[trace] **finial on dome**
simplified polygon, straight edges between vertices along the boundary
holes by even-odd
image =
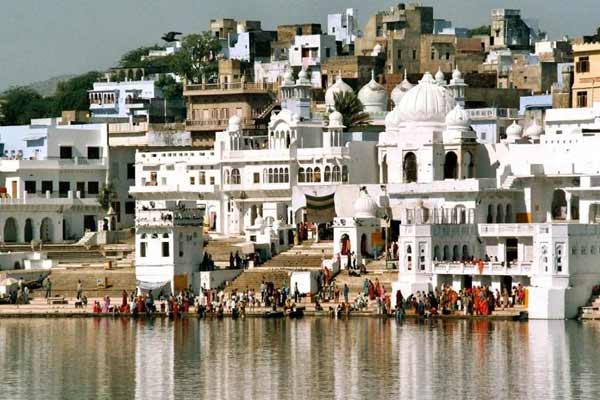
[[[375,72],[373,68],[371,71],[371,80],[373,80],[374,82],[375,78]]]
[[[405,67],[404,72],[404,80],[407,80],[407,70]]]

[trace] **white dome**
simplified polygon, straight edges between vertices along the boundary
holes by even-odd
[[[339,93],[350,92],[348,93],[353,93],[353,89],[347,84],[343,81],[340,75],[338,75],[335,83],[328,88],[325,95],[325,105],[334,107],[335,103],[335,95]]]
[[[444,123],[447,114],[455,107],[456,103],[451,92],[445,88],[437,84],[430,73],[426,72],[418,85],[407,91],[404,95],[395,109],[391,112],[392,116],[388,121],[396,127],[405,122],[425,122]]]
[[[523,132],[523,128],[515,121],[506,129],[506,133],[508,138],[516,139],[520,139],[522,136]]]
[[[353,206],[354,208],[355,218],[375,218],[377,215],[378,208],[377,204],[370,196],[367,192],[366,189],[362,188],[359,193],[358,198],[354,202]]]
[[[395,108],[399,104],[404,94],[414,87],[407,79],[406,71],[405,69],[405,74],[404,79],[402,82],[395,86],[391,93],[391,99],[394,104]]]
[[[386,111],[387,107],[388,98],[386,89],[382,85],[375,81],[374,77],[374,73],[372,73],[372,77],[369,83],[368,83],[362,88],[360,90],[358,94],[358,98],[364,106],[366,112],[377,112]]]
[[[305,69],[301,69],[301,70],[298,75],[297,85],[298,84],[300,85],[303,84],[305,85],[310,84],[310,80],[308,77],[308,73]]]
[[[453,71],[452,75],[452,79],[455,80],[462,79],[462,74],[459,70],[457,66]]]
[[[446,116],[445,122],[448,127],[470,127],[470,120],[468,112],[459,104],[457,104],[454,109],[449,112]]]
[[[293,76],[291,69],[286,69],[285,73],[284,71],[283,81],[283,85],[286,86],[290,86],[294,85]]]
[[[331,128],[342,128],[344,127],[343,122],[343,115],[339,112],[335,110],[329,114],[329,122],[328,126]]]
[[[525,130],[525,136],[526,136],[532,139],[539,139],[540,137],[544,132],[543,128],[539,125],[538,125],[536,120],[534,120],[532,124]]]
[[[241,122],[241,118],[237,115],[233,115],[233,116],[229,118],[228,129],[231,132],[236,132],[240,130]]]
[[[435,80],[438,84],[442,85],[446,84],[445,77],[444,73],[441,71],[441,67],[439,67],[437,72],[435,75]]]

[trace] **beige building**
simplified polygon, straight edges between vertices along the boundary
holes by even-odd
[[[210,19],[209,30],[212,34],[214,36],[218,38],[227,38],[229,34],[234,34],[243,32],[256,31],[261,31],[261,22],[259,21],[242,20],[238,21],[234,19],[226,18],[222,18],[218,19]]]
[[[434,72],[439,68],[445,73],[450,74],[457,65],[463,73],[477,72],[479,67],[485,59],[485,45],[480,39],[466,38],[459,38],[454,35],[445,35],[421,34],[419,73]]]
[[[591,107],[596,102],[600,102],[600,43],[595,43],[579,44],[573,46],[573,53],[575,66],[572,90],[572,107],[576,108]]]

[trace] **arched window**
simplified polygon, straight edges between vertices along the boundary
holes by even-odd
[[[268,170],[265,168],[263,171],[263,182],[266,183],[270,183],[270,182],[268,178]]]
[[[241,184],[241,178],[239,170],[236,168],[234,168],[231,173],[231,176],[232,184],[237,185]]]
[[[284,173],[284,181],[285,183],[289,183],[289,169],[287,168],[285,168]]]
[[[552,214],[552,218],[556,220],[565,220],[567,216],[567,207],[566,194],[562,189],[558,189],[553,192],[552,204],[551,209]]]
[[[452,261],[458,261],[460,260],[460,256],[459,247],[458,245],[454,245],[453,248]]]
[[[489,204],[491,205],[488,205],[488,209],[486,221],[488,223],[493,223],[493,205]]]
[[[225,184],[230,184],[230,174],[229,170],[225,170]]]
[[[416,155],[412,152],[410,152],[405,155],[403,163],[404,179],[405,183],[417,182],[417,170],[418,172],[417,164],[417,160]]]
[[[466,168],[466,173],[465,177],[468,178],[473,178],[474,176],[474,166],[473,157],[471,153],[472,152],[467,151],[464,155],[464,164]]]
[[[458,159],[456,153],[451,151],[446,153],[444,166],[444,179],[457,179],[458,175]]]
[[[303,183],[307,181],[306,180],[305,169],[301,167],[300,167],[298,171],[298,181],[299,183]]]
[[[503,206],[500,204],[498,204],[497,207],[496,219],[496,223],[502,223],[504,222],[503,217]]]
[[[441,260],[441,256],[440,247],[437,245],[435,245],[434,248],[434,259],[435,261],[439,261]]]
[[[331,170],[330,166],[326,166],[324,172],[324,182],[330,182],[331,180]]]
[[[467,260],[468,259],[470,255],[469,254],[469,250],[467,245],[465,243],[462,248],[462,258],[463,260]]]
[[[313,182],[314,179],[313,175],[313,171],[311,167],[308,167],[306,170],[306,182]]]
[[[345,165],[343,166],[342,167],[342,182],[344,183],[348,183],[349,179],[349,171],[347,166]]]
[[[268,181],[270,183],[274,183],[273,174],[273,169],[271,168],[269,168],[268,171],[269,176]]]
[[[443,259],[444,261],[448,261],[450,257],[450,253],[449,246],[447,245],[445,245],[443,249]]]
[[[314,182],[321,182],[321,171],[319,167],[315,167],[314,172]]]
[[[341,174],[340,167],[336,165],[336,166],[333,167],[333,171],[332,180],[334,182],[340,182],[341,180]]]
[[[509,203],[506,207],[505,222],[507,223],[511,223],[513,222],[513,218],[512,207]]]
[[[169,238],[169,234],[167,233],[163,233],[162,237],[165,239],[168,239]]]

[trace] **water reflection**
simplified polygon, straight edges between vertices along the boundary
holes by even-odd
[[[249,319],[245,321],[66,319],[0,320],[0,394],[7,399],[43,398],[54,399],[130,398],[149,399],[216,398],[220,399],[297,398],[333,398],[337,399],[372,398],[492,398],[597,399],[600,392],[600,324],[556,321],[534,321],[527,323],[476,321],[437,321],[422,323],[408,321],[401,325],[389,320],[355,318],[350,320],[308,319],[297,321]]]

